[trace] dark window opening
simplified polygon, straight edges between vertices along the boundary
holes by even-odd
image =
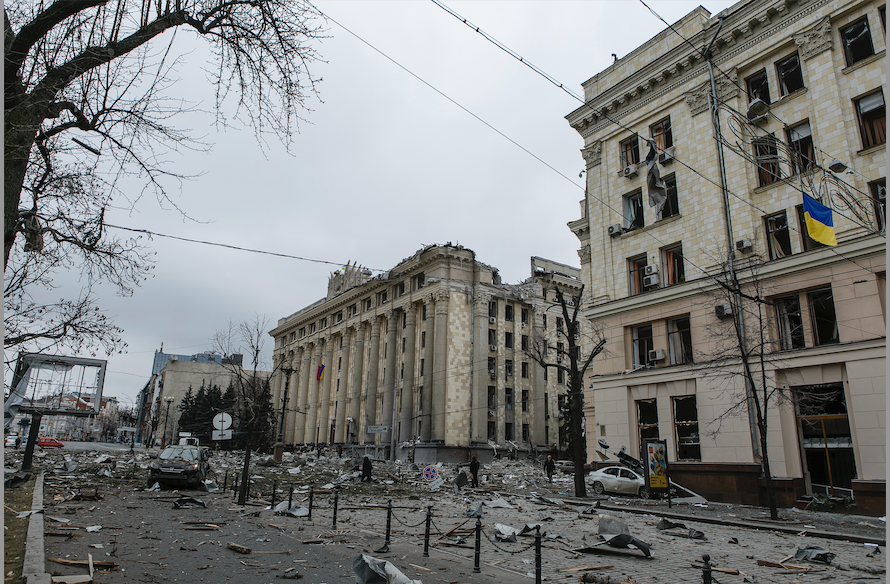
[[[630,291],[630,295],[637,295],[644,291],[643,282],[643,278],[645,274],[645,268],[647,264],[647,259],[645,255],[634,258],[628,260],[629,269]]]
[[[524,326],[528,324],[529,316],[529,312],[527,308],[522,308],[521,311],[521,322]]]
[[[765,186],[780,180],[781,174],[776,137],[772,135],[756,138],[752,141],[754,148],[754,153],[757,166],[758,186]]]
[[[786,213],[782,212],[765,218],[768,250],[770,255],[770,259],[778,259],[783,258],[792,254],[791,245]]]
[[[505,334],[505,347],[508,349],[513,349],[514,347],[514,340],[513,333],[507,332]]]
[[[656,402],[655,398],[636,401],[640,444],[641,460],[645,460],[644,454],[646,441],[651,440],[656,440],[660,438],[658,428],[658,415]]]
[[[886,178],[870,183],[869,188],[873,202],[876,226],[879,232],[884,232],[886,228]]]
[[[624,225],[624,229],[629,231],[640,228],[644,226],[644,219],[642,197],[642,191],[637,191],[629,195],[624,196],[623,201]]]
[[[493,442],[496,441],[496,422],[490,419],[487,424],[487,436],[488,440]]]
[[[685,282],[685,272],[683,259],[682,244],[663,249],[664,286],[668,286],[680,283]]]
[[[491,377],[494,377],[496,374],[496,358],[492,357],[489,357],[488,360],[488,367],[487,365],[488,372]]]
[[[633,366],[638,367],[648,364],[649,351],[653,349],[653,332],[651,324],[637,326],[632,328],[632,342],[633,350],[632,354],[634,359]]]
[[[802,317],[799,296],[795,295],[782,298],[778,298],[774,300],[777,315],[780,350],[788,350],[802,348],[805,346]]]
[[[488,409],[492,411],[496,410],[497,405],[496,396],[496,386],[488,386]]]
[[[780,92],[782,96],[790,94],[804,87],[802,72],[799,55],[796,53],[776,63],[777,76],[779,80]]]
[[[505,321],[510,322],[514,321],[514,306],[508,303],[505,307]]]
[[[678,318],[668,321],[668,334],[670,357],[670,362],[675,365],[693,362],[693,355],[691,333],[690,320],[688,316]]]
[[[767,104],[771,104],[766,70],[764,69],[746,79],[747,93],[749,102],[753,102],[756,98]]]
[[[521,365],[521,377],[526,379],[529,378],[529,363],[527,362],[522,362]]]
[[[867,18],[868,17],[864,17],[853,23],[839,29],[843,49],[847,66],[852,65],[875,54]]]
[[[814,148],[810,125],[807,121],[792,127],[787,132],[787,138],[790,147],[792,174],[799,174],[812,168],[814,164]]]
[[[807,295],[813,324],[814,336],[814,342],[815,346],[837,343],[839,342],[837,321],[832,292],[830,288],[811,292]]]
[[[657,123],[650,127],[651,136],[658,151],[662,151],[669,147],[673,146],[673,142],[670,118],[668,118]]]
[[[657,220],[659,220],[678,215],[679,214],[678,199],[678,192],[676,179],[676,175],[670,175],[664,179],[666,187],[666,200],[658,214]]]
[[[851,496],[852,479],[857,478],[853,445],[844,390],[842,383],[834,383],[793,387],[805,470],[809,475],[814,494],[839,496],[844,495]]]
[[[863,97],[855,101],[863,150],[886,142],[886,131],[885,104],[882,91],[878,91]]]
[[[522,427],[522,441],[526,443],[530,443],[530,433],[529,424],[523,422]]]
[[[522,335],[521,338],[521,349],[526,352],[529,348],[529,336],[527,335]]]
[[[513,410],[513,388],[505,388],[504,402],[505,406],[505,410],[509,411]]]
[[[505,425],[505,440],[510,440],[510,441],[514,440],[513,429],[514,425],[510,422],[506,422]]]
[[[497,344],[497,331],[494,329],[488,329],[488,342],[490,346],[496,346]]]
[[[522,390],[521,399],[521,411],[527,413],[529,410],[529,390]]]
[[[497,302],[495,301],[490,301],[489,304],[489,317],[497,317]]]
[[[674,406],[675,427],[677,442],[677,460],[701,460],[701,451],[696,396],[683,396],[673,398]]]
[[[513,376],[513,361],[508,359],[506,360],[505,361],[505,378],[509,379],[509,378]]]
[[[638,138],[635,136],[623,141],[620,144],[620,155],[622,168],[626,168],[632,165],[640,162],[640,154]]]

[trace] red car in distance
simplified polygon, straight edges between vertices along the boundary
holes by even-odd
[[[38,445],[43,448],[50,447],[64,447],[63,443],[53,438],[45,437],[38,437]]]

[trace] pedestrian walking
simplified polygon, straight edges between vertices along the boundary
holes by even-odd
[[[480,464],[475,455],[473,455],[469,466],[471,477],[471,487],[478,487],[478,477],[480,466]]]
[[[546,460],[544,463],[544,470],[547,476],[550,483],[552,483],[552,477],[554,473],[556,468],[555,463],[552,458],[552,455],[548,455]]]
[[[372,464],[370,458],[366,455],[364,458],[362,468],[362,475],[361,482],[372,482],[371,476],[372,472]]]

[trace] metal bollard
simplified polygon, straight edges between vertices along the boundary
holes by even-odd
[[[333,510],[333,514],[332,529],[336,529],[337,518],[338,498],[338,492],[336,489],[334,492]]]
[[[288,509],[289,511],[292,507],[293,492],[294,490],[293,484],[291,484],[290,487],[288,501]]]
[[[704,554],[702,557],[704,564],[702,568],[702,572],[703,584],[712,584],[712,570],[710,564],[710,557],[708,554]]]
[[[238,495],[238,478],[236,474],[233,478],[233,493],[235,497],[236,499]]]
[[[391,523],[392,507],[392,500],[388,500],[386,528],[385,545],[387,548],[390,544]]]
[[[475,536],[476,534],[475,545],[474,565],[473,572],[476,573],[481,573],[480,564],[480,558],[481,536],[481,518],[477,517],[476,525],[476,529]]]
[[[542,535],[541,537],[540,525],[536,525],[535,544],[535,584],[541,584],[542,580],[542,567],[541,544]]]
[[[227,489],[228,483],[228,470],[226,470],[225,473],[225,477],[223,483],[223,493],[225,493]]]
[[[314,490],[312,486],[310,486],[309,491],[309,506],[308,519],[310,519],[311,521],[312,515],[313,502],[314,494]]]
[[[429,557],[429,542],[430,538],[431,516],[431,510],[432,506],[428,506],[426,516],[425,537],[424,546],[423,557]]]
[[[271,498],[271,507],[274,512],[276,498],[277,490],[277,479],[276,479],[274,480],[273,481],[273,486]]]

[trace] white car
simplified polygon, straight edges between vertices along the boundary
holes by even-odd
[[[613,466],[592,471],[588,476],[588,480],[592,485],[594,493],[599,494],[607,493],[637,495],[643,498],[649,498],[649,492],[646,486],[645,479],[633,471],[624,467]]]

